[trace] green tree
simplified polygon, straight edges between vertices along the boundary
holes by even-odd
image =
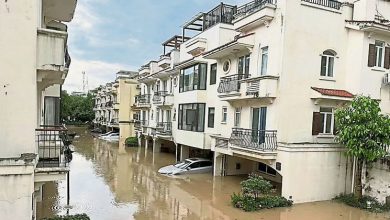
[[[94,114],[93,110],[94,102],[93,97],[90,93],[86,97],[80,96],[73,96],[68,94],[67,91],[62,91],[61,104],[61,120],[66,123],[70,121],[73,122],[81,123],[90,122],[94,119]]]
[[[355,157],[357,160],[357,167],[355,177],[355,186],[354,193],[360,198],[362,195],[362,169],[365,164],[371,163],[385,156],[386,154],[386,148],[390,143],[390,117],[382,114],[378,101],[374,100],[369,97],[361,96],[357,96],[349,105],[337,110],[335,114],[336,118],[336,126],[338,130],[336,140],[347,147],[347,155]]]

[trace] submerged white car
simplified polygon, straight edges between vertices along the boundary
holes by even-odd
[[[159,169],[158,172],[161,174],[173,175],[182,174],[203,173],[211,172],[212,170],[212,161],[207,159],[199,158],[189,158],[172,165],[166,166]]]
[[[104,137],[113,133],[116,133],[113,131],[108,132],[103,134],[101,134],[97,136],[101,138]]]
[[[101,139],[109,141],[119,141],[119,133],[113,133],[109,134],[105,136],[101,137]]]

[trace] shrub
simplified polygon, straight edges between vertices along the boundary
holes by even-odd
[[[136,137],[129,137],[125,140],[125,144],[128,146],[133,147],[137,147],[138,145],[138,138]]]
[[[342,194],[334,198],[335,200],[346,204],[350,206],[358,208],[367,210],[373,212],[383,212],[390,211],[390,205],[383,204],[378,201],[374,198],[369,196],[362,196],[360,199],[357,195],[351,194]]]
[[[60,216],[58,216],[50,218],[45,218],[42,220],[90,220],[90,218],[85,214],[76,214],[76,215]]]
[[[262,177],[256,174],[251,174],[248,179],[241,182],[242,194],[238,193],[238,194],[234,193],[231,196],[231,201],[233,206],[241,209],[245,211],[255,211],[267,208],[282,207],[290,207],[294,202],[283,197],[279,196],[269,195],[274,192],[274,191],[270,182],[266,180]]]

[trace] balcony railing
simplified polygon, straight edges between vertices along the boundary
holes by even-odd
[[[172,133],[172,123],[170,122],[158,122],[156,127],[157,133],[164,135],[171,135]]]
[[[146,120],[140,120],[140,122],[141,126],[145,127],[149,125],[149,122]]]
[[[301,1],[308,2],[314,4],[320,5],[326,7],[335,9],[340,10],[342,3],[338,1],[334,0],[303,0]]]
[[[231,136],[229,140],[230,143],[238,147],[252,150],[261,151],[273,151],[277,150],[277,131],[271,130],[257,130],[238,128],[234,128],[233,127]]]
[[[136,96],[136,103],[141,104],[150,104],[151,96],[150,94],[143,94],[145,95],[140,95]]]
[[[62,126],[48,126],[42,125],[41,127],[35,130],[37,147],[38,147],[39,161],[37,165],[38,168],[57,167],[66,167],[68,162],[70,159],[69,154],[70,156],[69,144],[70,146],[71,142],[67,133],[68,130]]]
[[[249,77],[249,75],[245,74],[237,74],[233,75],[224,77],[221,77],[221,82],[220,80],[219,86],[217,90],[218,93],[225,93],[234,92],[239,92],[240,90],[241,83],[240,81],[241,79],[245,79]]]
[[[162,102],[164,97],[168,94],[168,91],[157,91],[159,92],[155,92],[153,98],[153,103],[157,104]]]
[[[268,4],[276,5],[277,4],[277,0],[255,0],[239,7],[238,8],[236,13],[234,16],[235,19],[237,19],[254,13],[258,11]]]

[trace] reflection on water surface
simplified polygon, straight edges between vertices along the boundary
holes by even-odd
[[[244,177],[213,177],[209,174],[201,174],[173,177],[159,175],[156,171],[161,167],[175,162],[174,155],[165,153],[154,154],[148,150],[146,153],[144,148],[130,148],[118,147],[118,144],[104,142],[93,138],[88,131],[82,128],[73,128],[81,137],[74,142],[76,152],[70,165],[71,172],[70,179],[71,183],[70,202],[72,207],[69,211],[70,214],[87,213],[93,220],[152,219],[168,220],[173,219],[208,219],[212,220],[225,219],[237,219],[248,220],[252,219],[279,220],[373,220],[390,219],[390,214],[374,214],[365,212],[333,202],[321,202],[295,205],[291,208],[284,208],[269,210],[253,213],[246,213],[234,208],[230,204],[230,194],[239,191],[239,183]],[[58,183],[49,183],[44,186],[43,195],[44,201],[37,204],[38,219],[59,214],[66,214],[66,180]]]

